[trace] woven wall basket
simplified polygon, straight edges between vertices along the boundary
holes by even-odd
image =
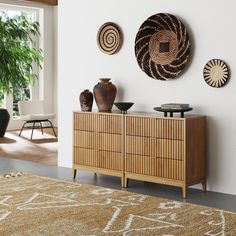
[[[152,16],[147,19],[141,26],[137,34],[135,42],[135,52],[138,64],[143,71],[149,76],[155,79],[162,80],[167,80],[176,78],[184,69],[188,61],[190,53],[190,47],[189,36],[186,28],[182,22],[176,17],[170,14],[161,13]]]
[[[103,24],[100,28],[97,35],[97,42],[98,46],[103,53],[111,55],[117,53],[120,49],[122,45],[123,39],[122,32],[118,25],[115,25],[117,24],[110,22],[106,22],[108,23]]]
[[[208,62],[207,63],[204,68],[203,73],[204,78],[207,84],[212,87],[218,88],[222,87],[228,82],[230,73],[229,74],[229,69],[225,62],[219,59],[213,59]]]

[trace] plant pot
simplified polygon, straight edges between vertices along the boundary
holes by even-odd
[[[0,108],[0,137],[4,137],[6,131],[10,118],[10,116],[7,110],[8,109],[4,109]]]
[[[93,99],[93,94],[87,89],[83,91],[80,95],[79,99],[80,101],[81,111],[90,112],[92,111]]]
[[[96,86],[95,84],[93,91],[96,103],[100,112],[111,112],[112,107],[116,96],[117,90],[115,85],[110,82],[110,79],[106,78],[100,79],[100,82]]]

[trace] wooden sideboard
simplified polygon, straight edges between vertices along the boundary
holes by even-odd
[[[189,116],[185,118],[178,118],[158,117],[153,114],[140,114],[136,113],[128,114],[85,112],[74,112],[74,125],[73,164],[74,178],[76,175],[76,170],[78,169],[122,177],[121,178],[122,187],[127,187],[128,179],[134,179],[176,186],[183,188],[183,197],[186,198],[187,194],[187,187],[198,183],[202,183],[203,190],[206,191],[206,116]]]

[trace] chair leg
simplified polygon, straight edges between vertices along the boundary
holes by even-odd
[[[48,121],[50,124],[53,131],[55,137],[57,138],[57,136],[54,129],[52,122],[49,120]]]
[[[20,137],[21,135],[21,134],[25,126],[28,122],[25,122],[23,125],[19,134]]]
[[[40,124],[42,134],[43,136],[43,129],[42,122],[39,122]]]
[[[32,128],[31,136],[31,140],[32,140],[33,134],[33,132],[35,128],[35,123],[34,121]]]

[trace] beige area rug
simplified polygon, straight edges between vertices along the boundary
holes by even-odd
[[[13,177],[0,177],[0,235],[31,235],[35,236],[42,235],[85,235],[89,236],[96,235],[136,235],[154,235],[171,236],[176,235],[180,236],[187,235],[223,235],[236,235],[236,213],[170,200],[122,191],[64,181],[31,175],[23,174],[24,175]]]
[[[0,156],[10,158],[21,160],[31,161],[43,164],[53,165],[57,165],[57,153],[58,145],[57,140],[54,136],[51,129],[45,128],[43,136],[40,130],[34,130],[33,140],[30,140],[31,134],[31,130],[27,129],[23,131],[20,137],[18,135],[20,131],[19,130],[15,131],[11,131],[6,133],[4,138],[0,138]]]

